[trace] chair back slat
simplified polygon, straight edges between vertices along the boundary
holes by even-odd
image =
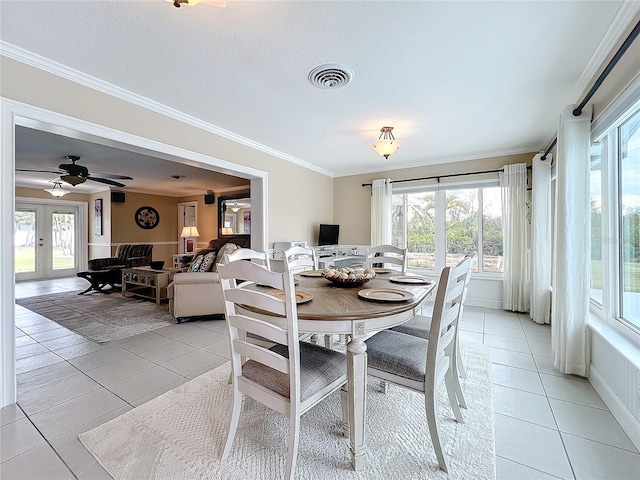
[[[221,263],[226,264],[234,261],[241,260],[247,260],[257,264],[263,266],[270,271],[270,261],[267,253],[258,251],[248,248],[239,248],[231,253],[224,255],[223,259]]]
[[[256,319],[251,318],[244,315],[234,315],[229,318],[229,324],[241,331],[245,331],[249,330],[256,335],[263,337],[273,342],[285,345],[288,344],[288,334],[287,330],[271,323]]]
[[[392,245],[381,245],[373,247],[367,248],[365,266],[370,269],[374,265],[378,264],[387,265],[385,264],[397,265],[401,267],[401,271],[404,272],[407,270],[407,249],[398,248]]]
[[[278,354],[260,345],[239,340],[234,342],[234,349],[237,353],[283,373],[289,374],[289,359]]]
[[[316,254],[313,249],[297,246],[293,246],[283,252],[284,265],[285,271],[292,274],[296,274],[301,272],[318,269],[318,263]]]
[[[267,312],[271,312],[282,316],[286,314],[286,306],[284,301],[271,295],[267,292],[244,289],[243,287],[245,286],[250,282],[244,282],[237,287],[237,289],[229,290],[227,294],[227,300],[235,304],[256,308]],[[277,291],[282,291],[278,289]]]

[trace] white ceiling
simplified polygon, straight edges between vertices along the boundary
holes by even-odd
[[[5,48],[19,47],[199,119],[336,176],[541,150],[553,139],[559,114],[565,105],[576,101],[586,85],[583,73],[594,68],[593,59],[623,1],[541,1],[537,2],[371,1],[229,1],[224,9],[205,4],[177,9],[165,1],[0,1],[0,37]],[[308,71],[325,62],[348,65],[356,74],[350,84],[340,90],[320,90],[307,81]],[[402,147],[387,160],[369,149],[381,127],[391,125]],[[126,174],[132,159],[122,154],[95,166],[95,171]],[[50,148],[47,163],[57,166],[61,150]]]
[[[91,174],[104,173],[131,176],[133,180],[114,180],[127,186],[125,190],[115,186],[114,190],[131,191],[180,197],[201,194],[211,189],[216,194],[242,187],[248,187],[249,180],[187,165],[177,162],[175,158],[165,155],[161,159],[156,152],[147,152],[141,149],[117,143],[109,140],[101,139],[82,134],[79,138],[47,132],[33,128],[16,126],[16,168],[50,171],[57,171],[59,165],[72,163],[64,156],[73,155],[81,157],[77,164],[87,167]],[[41,188],[51,188],[51,181],[58,178],[55,174],[16,171],[15,182],[17,186]],[[91,193],[111,188],[104,184],[88,180],[84,183],[73,187],[65,183],[63,188],[78,193]],[[182,177],[176,179],[171,176]]]

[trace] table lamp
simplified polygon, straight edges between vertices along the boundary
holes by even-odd
[[[180,237],[182,238],[186,238],[186,253],[194,253],[194,239],[200,236],[196,226],[185,226],[182,230]]]

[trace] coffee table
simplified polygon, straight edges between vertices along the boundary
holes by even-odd
[[[122,296],[135,296],[155,300],[159,306],[162,300],[168,299],[167,294],[167,287],[171,281],[175,272],[181,271],[181,269],[171,269],[155,270],[148,267],[122,268]]]

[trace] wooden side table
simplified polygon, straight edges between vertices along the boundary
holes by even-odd
[[[190,254],[186,253],[183,254],[176,254],[172,255],[172,258],[173,268],[177,270],[183,270],[183,266],[182,261],[183,257],[189,257],[191,262],[193,259],[194,254]]]
[[[122,270],[122,296],[136,296],[153,300],[159,305],[162,300],[168,299],[167,294],[167,287],[176,271],[175,269],[154,270],[149,267],[138,267],[134,268],[126,268]]]

